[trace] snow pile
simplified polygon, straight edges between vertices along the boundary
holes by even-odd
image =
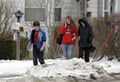
[[[104,61],[97,62],[95,63],[96,62],[92,63],[96,65],[96,66],[100,66],[101,67],[109,74],[120,74],[120,62],[119,62],[116,60],[111,61],[107,61],[104,60]]]
[[[79,59],[80,60],[76,59],[72,59],[70,60],[47,60],[47,65],[48,63],[47,67],[44,67],[38,66],[30,68],[26,73],[26,74],[34,76],[39,78],[42,77],[47,77],[45,76],[49,77],[53,76],[51,77],[56,77],[69,76],[69,75],[73,76],[77,76],[82,75],[84,78],[85,76],[88,77],[89,73],[89,72],[93,71],[89,69],[92,69],[88,66],[86,66],[85,62],[83,60]]]
[[[8,61],[2,60],[0,62],[0,82],[2,78],[12,77],[13,78],[20,77],[23,81],[21,82],[40,82],[38,81],[47,82],[74,82],[78,81],[78,82],[82,80],[90,80],[105,79],[109,78],[111,79],[115,78],[110,75],[115,74],[120,74],[120,64],[119,62],[115,60],[111,61],[101,60],[103,61],[95,62],[85,63],[84,60],[80,59],[79,59],[73,58],[75,59],[68,60],[58,59],[54,60],[50,59],[49,60],[45,60],[47,65],[48,66],[42,67],[41,65],[35,66],[33,66],[33,64],[32,60],[26,61],[19,61],[11,60],[13,61],[7,60]],[[8,80],[7,82],[9,82]]]
[[[106,64],[109,65],[109,63],[99,62],[90,63],[86,63],[81,59],[75,59],[67,60],[63,60],[57,59],[59,60],[48,60],[46,61],[48,65],[47,66],[47,67],[36,66],[35,68],[35,66],[29,69],[26,73],[27,76],[30,76],[41,79],[43,78],[47,79],[45,78],[52,78],[50,77],[55,78],[66,77],[70,76],[71,77],[76,77],[82,79],[88,79],[86,80],[92,79],[103,78],[107,77],[105,78],[110,77],[106,74],[108,74],[106,70],[110,69],[106,67],[105,68]],[[112,69],[111,72],[113,72]]]

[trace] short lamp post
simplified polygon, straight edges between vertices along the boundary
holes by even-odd
[[[17,32],[17,36],[16,49],[16,59],[19,60],[20,60],[20,26],[19,29]],[[17,19],[17,22],[21,23],[20,22],[20,18],[22,17],[23,13],[20,11],[18,11],[14,13]]]

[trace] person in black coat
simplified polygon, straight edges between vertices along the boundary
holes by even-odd
[[[80,39],[78,43],[79,49],[79,54],[78,58],[82,58],[83,59],[84,57],[85,61],[85,62],[89,62],[89,57],[92,45],[93,38],[94,36],[92,28],[88,22],[85,18],[82,18],[78,20],[79,27],[78,30],[78,36],[80,36]]]

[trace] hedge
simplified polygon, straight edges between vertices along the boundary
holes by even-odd
[[[4,60],[8,59],[13,60],[14,59],[15,61],[16,57],[16,41],[12,40],[8,40],[4,39],[2,40],[0,40],[0,59],[6,59]],[[28,43],[28,39],[22,37],[21,39],[20,50],[20,59],[28,59],[29,58],[28,54],[28,50],[27,52],[26,47]]]
[[[15,59],[16,57],[16,42],[12,40],[0,40],[0,59]]]

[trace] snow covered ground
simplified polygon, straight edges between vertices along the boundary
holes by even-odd
[[[39,81],[46,82],[79,82],[79,79],[81,82],[81,78],[83,80],[87,80],[88,82],[92,79],[93,80],[103,79],[107,80],[112,80],[117,79],[113,76],[117,74],[119,75],[120,73],[120,63],[116,60],[110,61],[104,60],[98,61],[100,62],[95,62],[85,63],[82,59],[78,59],[74,58],[75,59],[67,60],[58,59],[54,60],[50,59],[49,60],[45,60],[47,64],[47,66],[45,67],[40,66],[42,65],[34,66],[32,60],[23,61],[9,60],[1,60],[0,63],[0,82],[41,82]],[[9,81],[6,80],[10,79],[9,80]]]

